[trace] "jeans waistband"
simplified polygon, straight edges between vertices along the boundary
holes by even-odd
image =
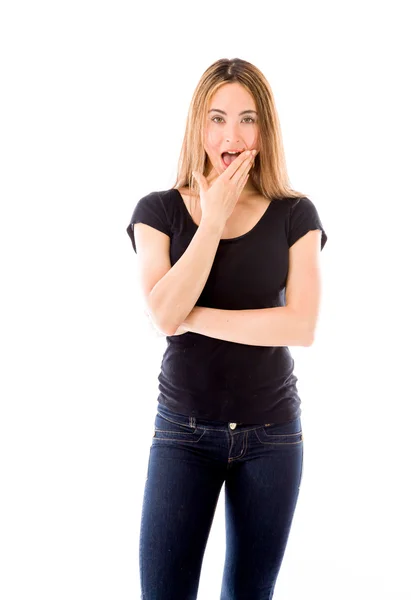
[[[222,420],[213,420],[201,418],[196,417],[182,414],[174,411],[162,404],[158,402],[157,409],[159,413],[174,419],[183,424],[186,424],[192,427],[199,426],[220,428],[226,429],[230,422]],[[235,422],[236,426],[250,426],[261,427],[261,424],[245,423],[239,422]]]

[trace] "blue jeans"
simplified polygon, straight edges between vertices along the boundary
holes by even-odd
[[[271,600],[285,550],[298,497],[303,467],[303,440],[300,417],[283,424],[252,425],[200,419],[179,414],[158,403],[143,500],[140,535],[140,573],[142,600],[196,600],[203,558],[222,484],[225,483],[226,552],[220,600]]]

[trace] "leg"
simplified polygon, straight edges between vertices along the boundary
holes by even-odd
[[[226,480],[225,497],[227,546],[221,600],[271,600],[285,550],[297,501],[302,474],[303,444],[299,419],[284,425],[272,425],[247,433],[247,451],[243,459],[233,463]]]
[[[157,438],[153,439],[144,494],[140,539],[140,572],[142,595],[142,600],[195,600],[197,596],[202,562],[218,499],[224,479],[224,473],[220,467],[216,466],[215,461],[208,460],[201,440],[202,434],[187,432],[187,427],[183,427],[175,423],[171,425],[157,415],[156,423],[162,430]]]

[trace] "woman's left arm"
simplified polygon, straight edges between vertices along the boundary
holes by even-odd
[[[195,306],[177,330],[174,335],[180,335],[188,332],[192,332],[223,340],[250,345],[265,346],[312,346],[319,313],[321,292],[320,253],[321,230],[311,230],[289,248],[289,269],[286,286],[286,306],[259,309],[237,310],[226,310]]]
[[[188,332],[192,332],[227,341],[243,344],[261,346],[309,346],[311,341],[298,317],[289,306],[260,309],[238,310],[225,310],[196,306],[177,330],[175,336]]]

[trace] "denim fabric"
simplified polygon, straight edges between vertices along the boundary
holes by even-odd
[[[283,424],[232,424],[222,421],[214,421],[181,415],[158,403],[148,465],[141,518],[139,562],[142,600],[196,600],[203,558],[221,488],[225,484],[226,552],[220,600],[271,600],[285,550],[298,497],[303,467],[303,438],[300,417]]]

